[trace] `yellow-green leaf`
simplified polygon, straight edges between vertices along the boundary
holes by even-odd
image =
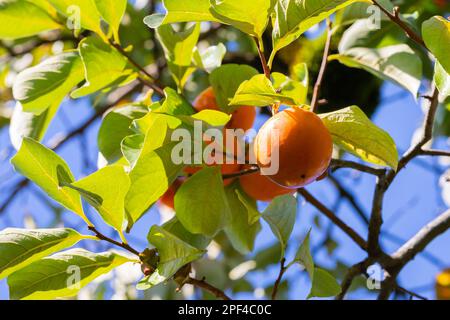
[[[8,283],[10,294],[10,298],[14,300],[48,300],[58,298],[71,297],[77,294],[79,290],[98,277],[125,263],[133,260],[126,256],[113,252],[94,253],[81,249],[74,249],[59,253],[52,256],[41,259],[14,273],[8,277]]]
[[[383,166],[389,166],[395,170],[397,169],[398,161],[398,152],[395,143],[389,134],[371,122],[360,108],[356,106],[353,106],[333,112],[319,115],[332,135],[334,142],[345,150],[367,162]]]

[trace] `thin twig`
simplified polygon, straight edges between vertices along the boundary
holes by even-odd
[[[377,176],[383,175],[386,173],[386,169],[380,168],[376,168],[365,165],[357,162],[339,159],[332,159],[330,167],[331,171],[335,171],[342,168],[349,168],[354,169],[359,171]]]
[[[262,45],[260,40],[255,38],[256,45],[261,63],[265,75],[269,80],[270,78],[270,69],[267,63],[267,62]]]
[[[316,112],[320,96],[320,92],[325,73],[327,68],[328,62],[328,57],[330,53],[331,44],[332,36],[332,23],[330,19],[327,19],[327,39],[325,45],[322,61],[318,77],[314,87],[313,95],[311,103],[311,111]]]
[[[282,258],[280,262],[280,270],[277,278],[274,284],[274,285],[271,297],[272,300],[275,300],[278,292],[279,286],[281,282],[283,276],[287,269],[285,265],[286,260],[284,259],[286,258]]]
[[[200,288],[211,293],[212,294],[216,297],[223,300],[231,300],[231,298],[226,295],[223,291],[213,286],[207,282],[206,282],[204,278],[200,280],[190,277],[185,281],[186,284],[190,284],[192,285]]]
[[[352,284],[354,279],[358,276],[365,272],[367,267],[371,264],[370,263],[368,259],[354,265],[349,269],[347,274],[344,279],[341,286],[341,292],[336,298],[336,300],[343,300],[345,297]]]
[[[94,233],[98,239],[103,240],[120,247],[138,256],[139,256],[139,252],[128,244],[119,242],[106,236],[100,232],[93,226],[89,226],[88,229]]]
[[[135,68],[139,70],[139,72],[145,75],[150,81],[144,78],[140,77],[138,79],[141,83],[149,87],[159,94],[159,95],[164,96],[164,91],[161,85],[156,83],[157,82],[149,72],[132,58],[125,50],[122,46],[118,44],[111,40],[110,39],[110,44],[120,52]]]
[[[420,155],[435,156],[437,156],[450,157],[450,151],[442,150],[421,150]]]
[[[410,38],[421,46],[428,50],[428,49],[426,45],[421,36],[416,33],[406,22],[404,22],[400,16],[399,8],[398,7],[394,8],[394,12],[392,13],[390,12],[386,9],[380,4],[376,0],[372,0],[373,3],[382,11],[395,23],[404,30],[408,37]]]

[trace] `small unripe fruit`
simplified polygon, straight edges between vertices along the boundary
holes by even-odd
[[[306,186],[311,183],[324,174],[330,163],[333,149],[332,138],[328,130],[320,118],[314,113],[303,109],[299,107],[294,107],[278,113],[266,122],[260,130],[255,140],[254,149],[257,163],[262,170],[262,174],[268,174],[263,170],[277,165],[274,162],[278,161],[278,169],[275,174],[267,175],[271,180],[282,186],[294,189]]]

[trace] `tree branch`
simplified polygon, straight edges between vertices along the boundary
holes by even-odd
[[[450,210],[443,213],[424,227],[413,237],[392,255],[393,258],[396,264],[403,266],[413,259],[416,255],[424,250],[428,244],[432,242],[436,238],[450,229]]]
[[[186,280],[186,282],[184,283],[193,285],[211,293],[212,294],[216,297],[223,300],[231,300],[231,298],[226,295],[223,291],[217,288],[206,282],[204,277],[202,280],[200,280],[190,277]]]
[[[339,169],[344,168],[349,168],[354,169],[359,171],[377,176],[380,176],[385,174],[387,169],[383,169],[371,167],[357,162],[339,159],[332,159],[330,166],[330,168],[333,172]]]
[[[399,9],[398,7],[395,8],[393,13],[390,12],[381,5],[376,0],[372,0],[373,3],[382,11],[388,16],[390,20],[391,20],[401,28],[403,29],[409,38],[410,38],[418,44],[428,50],[427,46],[426,45],[421,36],[416,33],[408,24],[401,19]]]
[[[283,276],[287,269],[285,265],[286,260],[287,259],[283,258],[282,259],[280,262],[280,268],[278,276],[274,284],[273,291],[272,289],[271,299],[274,300],[275,300],[278,292],[279,286],[281,282]]]
[[[98,239],[106,241],[112,244],[122,248],[138,256],[139,256],[139,252],[135,249],[133,248],[129,245],[125,243],[121,243],[110,238],[106,236],[99,231],[93,226],[89,226],[88,229],[93,232]]]
[[[298,189],[298,193],[304,197],[306,201],[313,205],[317,209],[321,212],[337,226],[349,236],[359,247],[365,251],[367,250],[367,244],[365,240],[355,231],[344,222],[318,200],[304,188],[300,188],[302,189]]]

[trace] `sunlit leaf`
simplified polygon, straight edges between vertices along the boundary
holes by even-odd
[[[148,25],[151,28],[156,28],[162,25],[180,22],[187,22],[194,21],[198,22],[203,21],[218,21],[210,12],[210,0],[192,0],[188,1],[170,0],[162,0],[167,13],[165,14],[161,14],[159,13],[148,16],[144,19],[144,23]]]
[[[436,16],[424,22],[422,26],[422,30],[423,36],[425,43],[444,69],[450,74],[450,54],[449,56],[450,48],[450,21],[440,16]]]
[[[211,0],[211,13],[220,21],[229,24],[250,35],[260,38],[265,30],[269,21],[269,17],[273,7],[273,0],[244,1],[238,0]]]
[[[373,124],[360,108],[356,106],[353,106],[329,113],[320,115],[324,123],[332,135],[334,142],[345,150],[366,161],[375,164],[385,166],[389,166],[396,170],[398,163],[398,153],[395,143],[388,133]]]
[[[225,188],[226,196],[230,207],[231,217],[231,223],[225,228],[225,232],[234,248],[243,254],[246,254],[252,252],[254,247],[255,239],[261,228],[259,221],[250,225],[248,211],[244,204],[240,200],[236,191],[240,186],[236,183],[235,183]]]
[[[108,23],[113,32],[114,38],[117,43],[120,43],[119,34],[119,30],[120,24],[125,13],[127,5],[127,0],[95,0],[94,3],[98,11],[101,15],[104,20]]]
[[[71,89],[83,80],[84,76],[84,72],[80,57],[77,52],[73,51],[59,54],[45,60],[41,63],[33,67],[23,70],[17,77],[14,83],[13,90],[14,98],[22,104],[23,111],[38,114],[43,112],[52,106],[58,106]]]
[[[116,229],[121,235],[125,220],[125,211],[124,204],[125,198],[130,186],[130,179],[125,171],[123,166],[117,165],[112,165],[103,168],[92,174],[82,179],[70,184],[71,187],[78,191],[83,198],[92,206],[97,210],[105,222]]]
[[[118,84],[124,79],[133,78],[133,72],[131,69],[127,69],[127,59],[114,48],[97,37],[91,36],[82,40],[79,45],[79,51],[84,65],[86,82],[84,86],[71,93],[72,98],[77,98],[97,92],[113,85]]]
[[[41,259],[14,273],[8,277],[8,282],[10,293],[10,298],[14,300],[36,300],[51,299],[69,297],[76,295],[79,290],[102,274],[104,274],[121,265],[132,260],[128,257],[113,252],[95,253],[90,252],[83,249],[74,249],[59,253],[52,256]]]
[[[230,100],[234,97],[237,90],[242,83],[243,82],[250,79],[258,74],[257,70],[247,65],[227,64],[218,68],[211,73],[209,79],[215,93],[217,102],[221,110],[227,113],[230,113],[235,109],[229,106]]]
[[[32,263],[53,253],[72,246],[81,240],[87,238],[76,231],[71,229],[56,228],[54,229],[37,229],[33,230],[10,228],[0,231],[0,279],[4,278],[18,270]]]
[[[52,198],[68,209],[79,215],[83,219],[90,224],[83,212],[80,195],[75,191],[65,187],[61,187],[62,178],[68,183],[72,183],[74,178],[66,162],[54,152],[35,141],[28,138],[24,138],[20,149],[16,155],[12,158],[11,162],[16,170],[35,183]]]
[[[330,16],[337,11],[355,2],[361,2],[358,0],[279,0],[275,6],[275,17],[273,23],[274,24],[272,37],[273,39],[273,52],[269,62],[271,64],[275,54],[277,52],[291,43],[301,36],[302,34],[313,26]]]
[[[176,215],[178,219],[188,231],[194,234],[203,234],[212,237],[229,224],[231,218],[228,204],[219,167],[209,167],[203,169],[195,174],[184,183],[179,189],[175,196],[175,205]]]
[[[42,32],[61,28],[61,26],[42,8],[33,3],[33,1],[21,0],[4,0],[0,2],[0,39],[17,39],[32,36]]]

